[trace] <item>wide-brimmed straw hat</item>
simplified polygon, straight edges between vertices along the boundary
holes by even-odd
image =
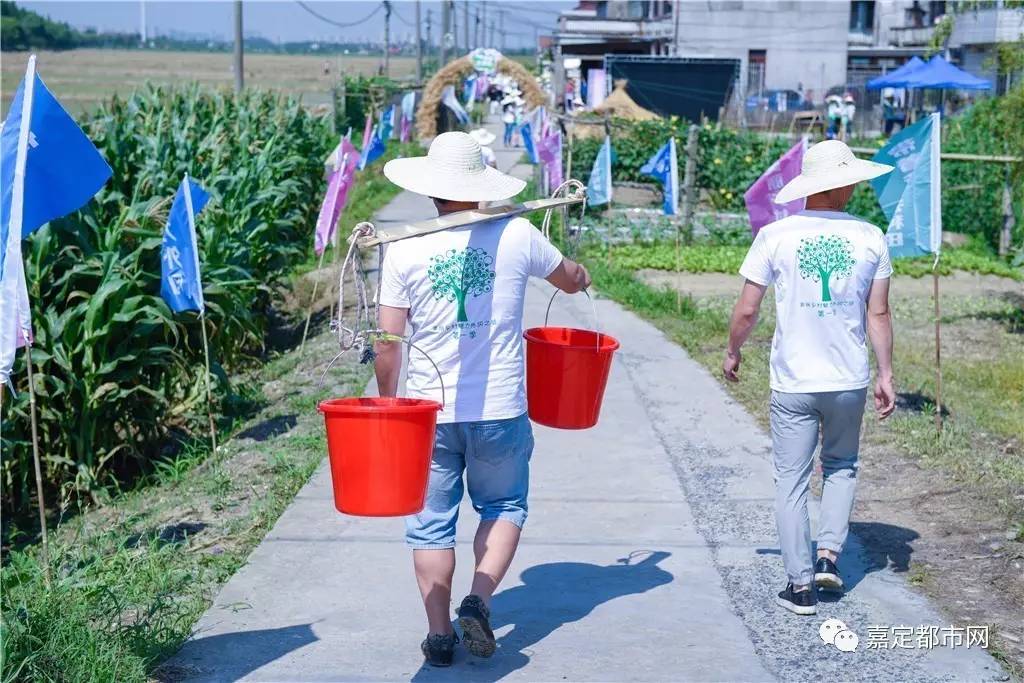
[[[496,135],[485,128],[480,128],[469,131],[468,133],[479,145],[484,146],[489,145],[495,141]]]
[[[482,160],[480,145],[469,134],[461,132],[448,132],[437,136],[431,144],[426,156],[390,160],[384,167],[384,175],[393,183],[406,190],[431,197],[453,201],[496,201],[510,198],[520,193],[525,187],[525,182],[485,165]]]
[[[846,144],[837,140],[827,140],[811,146],[804,154],[800,175],[789,182],[779,191],[774,200],[777,204],[783,204],[821,192],[854,184],[886,174],[893,170],[893,166],[857,158]]]

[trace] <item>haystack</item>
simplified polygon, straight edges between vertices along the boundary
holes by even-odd
[[[474,70],[473,64],[469,57],[465,56],[450,62],[435,74],[426,85],[416,115],[416,124],[418,136],[422,140],[432,138],[437,135],[437,117],[443,91],[449,85],[455,86],[457,92],[461,92],[463,82]],[[496,65],[497,72],[507,76],[516,81],[521,90],[528,109],[547,104],[547,98],[537,82],[527,69],[517,62],[501,56]]]
[[[628,95],[626,88],[628,81],[624,79],[615,80],[614,88],[603,103],[594,108],[594,112],[604,115],[638,121],[647,120],[652,120],[660,118],[657,114],[640,106]]]

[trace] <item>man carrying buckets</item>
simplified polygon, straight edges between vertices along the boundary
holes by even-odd
[[[885,235],[876,227],[844,212],[856,184],[892,171],[891,166],[858,159],[843,142],[831,140],[812,146],[804,156],[801,174],[783,187],[774,200],[781,205],[806,196],[806,210],[764,226],[758,233],[739,272],[746,280],[733,313],[723,372],[727,380],[737,382],[741,347],[757,322],[760,304],[768,286],[774,284],[777,319],[770,361],[771,395],[770,416],[776,489],[775,504],[777,527],[788,583],[776,599],[777,604],[799,615],[816,614],[816,588],[842,592],[843,584],[836,563],[846,539],[856,480],[860,429],[870,375],[866,336],[871,342],[879,369],[873,397],[879,419],[886,419],[895,408],[892,368],[892,327],[888,303],[889,281],[892,270]],[[823,481],[816,559],[813,563],[807,497],[814,453],[821,428]]]
[[[389,334],[402,335],[411,326],[410,342],[422,351],[409,352],[407,396],[445,402],[439,417],[424,510],[406,519],[406,538],[413,551],[415,572],[426,611],[429,631],[421,646],[426,661],[435,666],[451,665],[456,639],[450,616],[451,588],[455,565],[456,524],[465,474],[470,498],[481,519],[474,541],[475,569],[471,590],[457,611],[465,646],[475,656],[490,657],[497,646],[489,623],[490,598],[512,562],[526,517],[530,458],[534,444],[525,397],[522,318],[528,277],[541,277],[567,293],[579,292],[591,283],[585,267],[563,258],[559,251],[524,218],[516,217],[469,225],[392,243],[384,257],[380,290],[380,327]],[[400,188],[431,197],[439,215],[478,208],[479,202],[502,201],[521,193],[526,183],[483,164],[480,146],[468,133],[448,132],[435,137],[426,156],[392,160],[384,166],[384,175]],[[381,396],[390,397],[397,393],[401,365],[401,346],[394,342],[377,343],[376,374]]]

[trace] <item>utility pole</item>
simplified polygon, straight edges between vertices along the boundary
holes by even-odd
[[[426,46],[428,53],[432,52],[432,10],[428,8],[427,12],[426,27]]]
[[[458,13],[453,0],[443,0],[447,3],[450,3],[451,7],[450,11],[451,15],[452,34],[453,38],[453,51],[455,55],[460,54],[459,28],[458,19]]]
[[[469,0],[465,0],[463,8],[464,10],[463,16],[465,45],[465,50],[469,53],[473,48],[470,41],[470,30],[469,7]]]
[[[499,32],[500,36],[501,48],[504,53],[507,47],[507,40],[505,32],[504,23],[505,10],[498,10],[499,24]]]
[[[389,78],[389,64],[390,42],[390,30],[391,4],[389,0],[383,0],[383,4],[385,11],[384,53],[383,58],[383,74],[385,78]]]
[[[450,28],[450,4],[446,1],[442,1],[442,14],[440,35],[439,44],[439,69],[444,67],[447,63],[447,51],[446,38]]]
[[[475,10],[475,17],[473,35],[473,49],[480,47],[480,24],[481,20],[480,15],[480,9],[478,5]]]
[[[416,48],[416,56],[417,60],[416,71],[416,81],[418,85],[423,82],[423,49],[421,37],[421,5],[420,0],[415,0]]]
[[[234,5],[234,85],[235,93],[240,93],[244,87],[243,52],[243,27],[242,0],[235,0]]]
[[[674,30],[673,49],[672,54],[678,57],[679,51],[679,37],[680,15],[680,4],[679,0],[675,0],[673,8],[674,18]]]
[[[140,0],[140,41],[143,47],[145,47],[148,39],[147,33],[146,8],[146,4],[145,0]]]
[[[484,44],[488,43],[487,36],[487,4],[486,0],[481,0],[480,7],[481,7],[480,22],[480,42],[477,47],[490,47]]]

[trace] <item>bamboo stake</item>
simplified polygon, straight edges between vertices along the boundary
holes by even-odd
[[[205,324],[205,314],[201,310],[200,317],[204,350],[206,375],[206,385],[208,416],[210,428],[212,446],[214,453],[217,449],[217,437],[215,421],[213,415],[212,386],[210,366],[209,346]]]
[[[45,584],[48,590],[51,586],[51,574],[47,524],[41,467],[41,460],[38,435],[36,401],[31,352],[33,346],[29,343],[26,349],[26,361],[29,390],[30,418],[35,476],[40,522]]]
[[[315,305],[320,273],[322,271],[324,259],[326,254],[326,248],[320,253],[317,269],[317,276],[314,280],[314,284],[310,301],[299,351],[299,356],[302,356],[307,338],[314,306]]]

